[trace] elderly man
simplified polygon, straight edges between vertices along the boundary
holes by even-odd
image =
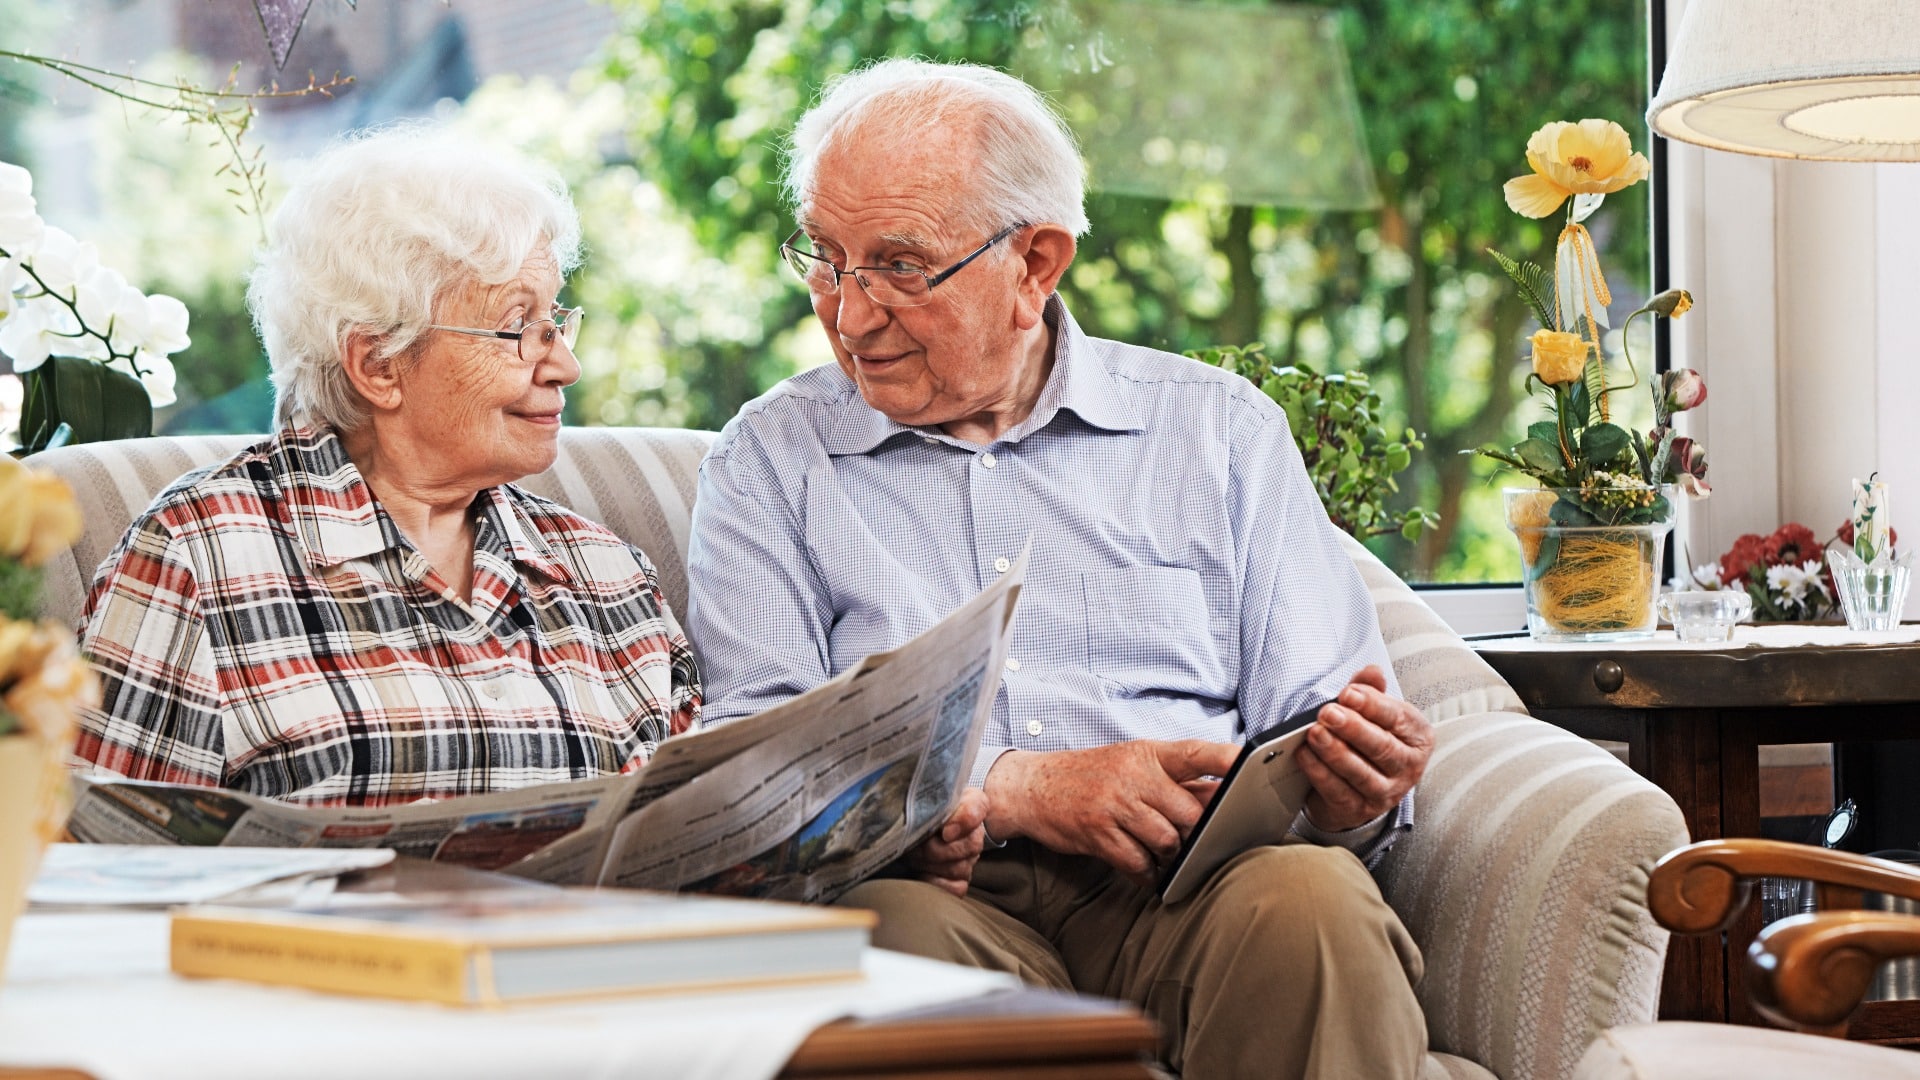
[[[709,723],[751,713],[826,680],[866,654],[899,645],[972,596],[1031,541],[1033,554],[994,717],[972,777],[988,794],[988,849],[974,866],[967,833],[952,826],[921,853],[924,880],[869,881],[846,900],[882,912],[881,945],[1016,972],[1030,982],[1131,999],[1161,1022],[1165,1061],[1188,1076],[1414,1076],[1425,1046],[1418,951],[1366,871],[1412,823],[1412,792],[1432,748],[1431,726],[1394,692],[1369,598],[1310,487],[1282,412],[1244,379],[1184,358],[1085,336],[1055,293],[1085,228],[1082,163],[1069,133],[1038,95],[1016,79],[982,68],[893,59],[836,81],[794,131],[788,186],[800,223],[782,253],[807,285],[838,364],[800,374],[743,408],[703,465],[693,527],[689,628],[707,675]],[[1248,737],[1327,701],[1300,759],[1314,789],[1291,842],[1249,851],[1225,866],[1191,899],[1162,905],[1151,885]]]

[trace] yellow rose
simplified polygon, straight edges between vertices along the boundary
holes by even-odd
[[[1588,343],[1576,333],[1543,329],[1531,335],[1533,371],[1548,385],[1558,385],[1576,382],[1583,377],[1588,350]]]
[[[101,689],[92,668],[78,655],[71,633],[54,624],[47,624],[39,628],[35,666],[23,672],[0,700],[32,732],[66,747],[72,738],[73,714],[77,706],[98,707],[101,701]]]
[[[1628,133],[1613,121],[1586,119],[1578,123],[1554,122],[1543,126],[1528,139],[1527,158],[1532,174],[1508,181],[1503,189],[1509,207],[1523,216],[1540,219],[1555,211],[1568,197],[1577,194],[1612,194],[1646,178],[1650,168],[1646,157],[1632,150]]]

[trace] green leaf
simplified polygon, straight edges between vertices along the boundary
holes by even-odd
[[[1596,466],[1604,465],[1613,461],[1628,449],[1628,435],[1625,430],[1611,423],[1602,422],[1587,428],[1582,437],[1582,449],[1588,460]]]
[[[92,360],[72,357],[53,357],[42,366],[48,390],[44,419],[50,427],[63,423],[71,426],[73,444],[149,436],[152,432],[152,404],[147,391],[137,379]],[[41,416],[32,427],[23,422],[23,429],[33,430]]]
[[[1592,400],[1590,391],[1583,381],[1572,384],[1566,395],[1561,417],[1574,430],[1585,427],[1592,414]]]
[[[1554,287],[1550,276],[1541,266],[1530,261],[1518,262],[1489,247],[1488,251],[1500,267],[1515,284],[1518,294],[1528,305],[1542,328],[1554,328],[1555,322],[1552,313],[1554,302]]]
[[[1527,429],[1529,437],[1550,443],[1557,443],[1559,435],[1558,425],[1553,420],[1545,420],[1532,423]]]
[[[1557,472],[1563,465],[1558,447],[1552,443],[1534,438],[1528,438],[1514,447],[1514,454],[1523,463],[1526,468],[1543,472]]]

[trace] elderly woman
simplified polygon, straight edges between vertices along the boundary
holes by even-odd
[[[248,300],[269,355],[277,397],[275,434],[224,464],[185,476],[158,497],[100,568],[88,602],[82,643],[106,684],[103,707],[84,716],[79,755],[123,776],[226,787],[305,803],[372,805],[489,791],[636,769],[659,741],[695,722],[701,696],[694,660],[645,555],[604,528],[513,485],[554,462],[566,387],[580,375],[573,348],[582,314],[557,302],[565,273],[579,262],[578,219],[560,181],[547,171],[430,129],[391,129],[340,144],[307,166],[270,223],[271,240],[251,281]]]

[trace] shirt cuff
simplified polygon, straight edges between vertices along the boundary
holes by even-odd
[[[1390,849],[1413,826],[1415,793],[1410,790],[1397,806],[1379,817],[1352,829],[1337,832],[1321,829],[1310,820],[1304,809],[1298,813],[1289,832],[1303,840],[1321,846],[1337,846],[1353,852],[1371,869],[1376,867]]]
[[[984,789],[987,775],[1000,756],[1014,748],[1007,746],[999,746],[983,745],[979,750],[974,761],[966,786]]]

